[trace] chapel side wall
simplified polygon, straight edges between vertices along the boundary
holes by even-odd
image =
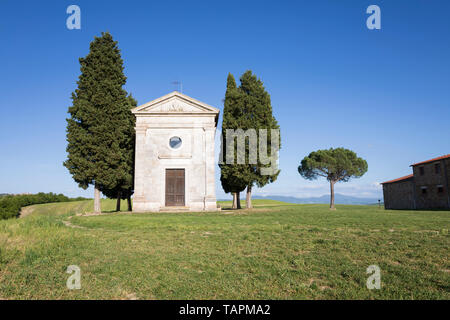
[[[204,130],[204,136],[206,141],[205,148],[206,146],[205,165],[204,163],[206,176],[205,185],[206,189],[205,191],[206,195],[205,200],[205,210],[217,210],[217,206],[215,188],[216,190],[215,181],[215,137],[216,129],[214,124],[213,126],[209,125]]]
[[[135,162],[135,176],[133,202],[133,211],[144,211],[147,209],[143,206],[144,198],[144,192],[145,170],[145,140],[146,130],[139,122],[139,117],[136,120],[136,139]]]

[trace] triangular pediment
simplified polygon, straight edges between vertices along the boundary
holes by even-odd
[[[132,109],[133,114],[166,114],[170,113],[183,114],[183,113],[190,114],[198,114],[202,113],[217,114],[219,113],[219,109],[215,108],[181,93],[176,91]]]

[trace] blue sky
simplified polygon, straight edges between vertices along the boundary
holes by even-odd
[[[227,75],[230,71],[237,78],[249,68],[261,78],[271,96],[274,113],[281,127],[282,147],[280,154],[281,173],[278,180],[254,193],[296,196],[318,196],[328,193],[327,181],[304,181],[296,171],[301,159],[313,150],[332,147],[349,147],[368,161],[369,171],[363,178],[337,185],[336,192],[356,196],[382,197],[378,182],[409,174],[411,163],[450,153],[450,38],[450,1],[345,1],[131,1],[38,1],[2,0],[0,7],[1,70],[0,85],[0,193],[40,192],[62,192],[71,196],[92,196],[92,190],[82,191],[61,164],[66,159],[65,120],[79,73],[78,58],[87,55],[92,38],[108,30],[119,43],[128,79],[126,87],[141,104],[174,90],[173,81],[182,80],[185,94],[222,109]],[[81,9],[81,30],[67,30],[66,25],[66,7],[76,3]],[[369,30],[366,26],[366,7],[376,3],[381,9],[381,30]],[[225,198],[217,178],[217,197]]]

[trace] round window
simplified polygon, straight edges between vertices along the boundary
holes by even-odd
[[[170,147],[174,149],[178,149],[182,145],[182,141],[180,137],[171,137],[169,143]]]

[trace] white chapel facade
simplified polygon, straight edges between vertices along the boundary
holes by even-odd
[[[162,97],[132,109],[136,119],[135,188],[133,202],[133,211],[141,212],[166,210],[209,211],[217,210],[215,191],[215,171],[214,154],[215,134],[219,113],[218,109],[175,91]]]

